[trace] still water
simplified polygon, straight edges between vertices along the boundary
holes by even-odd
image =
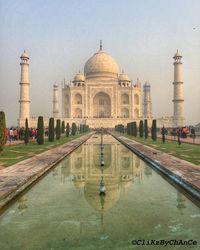
[[[23,195],[0,216],[0,249],[21,250],[28,249],[92,249],[148,249],[199,249],[200,243],[200,209],[189,200],[134,154],[109,135],[103,135],[105,165],[102,172],[100,165],[101,157],[100,136],[94,135],[89,140],[61,162],[29,191]],[[135,246],[130,243],[137,239],[154,240],[189,239],[198,241],[198,246],[185,246],[168,247],[156,246]],[[99,196],[99,184],[103,176],[106,189],[106,196]]]

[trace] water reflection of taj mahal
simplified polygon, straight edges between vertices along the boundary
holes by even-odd
[[[105,200],[104,205],[104,210],[111,208],[119,200],[120,196],[120,191],[128,186],[133,182],[135,177],[140,179],[142,174],[142,166],[143,162],[127,148],[117,142],[115,139],[108,135],[104,135],[103,139],[104,149],[104,156],[105,164],[103,174],[103,178],[106,184],[107,191]],[[69,158],[70,171],[73,176],[73,182],[75,186],[80,189],[84,190],[84,195],[89,204],[97,210],[99,210],[102,208],[99,203],[100,199],[98,195],[98,188],[102,173],[100,165],[100,136],[94,136],[87,141],[87,145],[83,145],[76,150]],[[84,161],[85,158],[88,161]]]

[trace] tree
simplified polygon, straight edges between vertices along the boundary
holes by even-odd
[[[164,124],[161,130],[162,138],[162,142],[165,143],[165,140],[166,130],[164,126]]]
[[[0,113],[0,153],[3,149],[3,145],[4,146],[6,142],[6,137],[5,135],[6,127],[5,114],[2,110]]]
[[[130,132],[130,136],[131,134],[133,137],[134,133],[134,122],[129,123],[130,125],[130,130],[129,128]]]
[[[67,123],[66,128],[66,137],[69,137],[70,135],[70,128],[69,123]]]
[[[65,133],[65,123],[66,122],[62,121],[62,133]]]
[[[73,121],[72,126],[72,130],[71,134],[74,135],[76,134],[77,130],[76,122],[75,124]]]
[[[37,143],[40,145],[44,144],[44,124],[43,117],[41,116],[38,117],[37,132]]]
[[[84,131],[84,124],[80,124],[80,133],[83,133]]]
[[[54,118],[50,118],[49,121],[49,131],[48,140],[49,142],[53,142],[54,140],[55,135],[54,124]]]
[[[137,123],[135,122],[133,122],[133,136],[137,137]]]
[[[152,140],[156,141],[157,139],[157,127],[155,118],[152,122],[151,134]]]
[[[29,129],[28,124],[28,120],[26,117],[25,124],[25,129],[24,142],[26,145],[29,143]]]
[[[144,129],[145,139],[149,138],[148,137],[148,123],[146,118],[144,121]]]
[[[61,128],[60,119],[57,119],[56,124],[56,139],[59,140],[61,135]]]
[[[140,120],[139,127],[139,133],[140,137],[143,137],[144,129],[143,120]]]

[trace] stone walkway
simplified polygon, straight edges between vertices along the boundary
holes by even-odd
[[[26,160],[20,162],[11,166],[6,168],[0,169],[0,209],[4,207],[7,204],[20,193],[24,190],[34,182],[41,176],[65,157],[75,149],[87,140],[93,133],[89,133],[91,134],[84,135],[78,138],[67,143],[57,147],[44,152]]]
[[[112,135],[117,139],[144,160],[149,163],[157,170],[169,178],[175,183],[180,186],[188,193],[200,201],[200,166],[195,165],[191,163],[177,158],[173,156],[168,154],[149,147],[120,135]]]

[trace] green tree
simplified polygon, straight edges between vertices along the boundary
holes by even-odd
[[[67,123],[66,128],[66,137],[69,137],[70,135],[70,127],[69,123]]]
[[[135,122],[133,122],[133,136],[137,137],[137,123]]]
[[[127,134],[130,135],[131,135],[132,130],[131,125],[132,127],[131,123],[128,123],[127,126]]]
[[[65,133],[65,123],[66,122],[62,121],[62,133]]]
[[[76,122],[75,124],[73,121],[72,126],[72,130],[71,134],[74,136],[76,134],[77,130]]]
[[[152,140],[156,141],[157,139],[157,127],[155,118],[152,122],[151,134]]]
[[[37,132],[37,143],[40,145],[44,144],[44,124],[43,117],[41,116],[38,117]]]
[[[148,137],[148,123],[146,118],[144,121],[144,129],[145,139],[149,138]]]
[[[0,113],[0,153],[3,149],[3,145],[4,146],[6,142],[6,137],[5,135],[6,127],[5,114],[2,110]]]
[[[55,135],[54,124],[54,118],[50,118],[49,121],[49,129],[48,140],[49,142],[53,142],[54,140]]]
[[[139,133],[140,137],[143,137],[143,131],[144,133],[143,129],[144,130],[143,120],[140,120],[139,127]]]
[[[83,133],[84,131],[84,124],[80,124],[80,133]]]
[[[61,123],[60,119],[57,119],[56,124],[56,139],[59,140],[61,135],[61,126],[60,121]]]
[[[24,142],[26,145],[29,143],[29,129],[28,124],[28,120],[26,117],[25,124],[25,129]]]

